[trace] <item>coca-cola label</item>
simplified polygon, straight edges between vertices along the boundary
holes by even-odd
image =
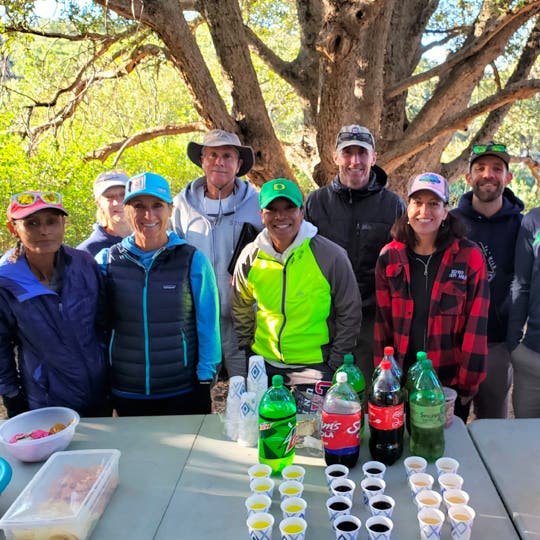
[[[337,450],[345,448],[352,448],[360,446],[361,411],[354,414],[343,414],[329,413],[322,410],[321,439],[326,450]]]
[[[370,426],[380,430],[391,430],[399,428],[404,425],[404,404],[402,403],[398,405],[383,407],[368,403],[369,426]]]
[[[411,423],[423,429],[440,428],[445,425],[445,403],[427,406],[416,404],[412,401],[410,405]]]

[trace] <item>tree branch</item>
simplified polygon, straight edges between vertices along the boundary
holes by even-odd
[[[443,137],[460,129],[464,129],[474,119],[497,108],[520,99],[527,99],[540,91],[540,79],[533,79],[509,85],[497,95],[493,95],[470,107],[464,111],[454,115],[441,122],[418,137],[412,139],[404,138],[387,151],[380,160],[386,171],[390,173],[416,154],[426,149]]]
[[[141,143],[146,142],[164,136],[169,136],[194,132],[202,132],[206,130],[205,125],[201,122],[194,122],[187,124],[169,124],[162,126],[158,126],[142,131],[118,141],[111,143],[104,147],[93,151],[85,156],[85,161],[99,160],[104,163],[111,154],[117,152],[113,165],[115,167],[122,154],[126,149]]]

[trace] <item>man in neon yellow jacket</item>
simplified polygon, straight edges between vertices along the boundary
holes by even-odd
[[[361,319],[361,299],[352,267],[344,249],[331,241],[317,234],[317,228],[304,220],[303,200],[302,193],[294,182],[283,179],[275,179],[264,184],[260,193],[261,220],[265,228],[242,252],[238,260],[233,277],[232,312],[240,347],[264,357],[269,378],[276,373],[283,374],[287,386],[308,385],[321,381],[330,381],[336,368],[342,364],[343,355],[352,352],[360,331]]]

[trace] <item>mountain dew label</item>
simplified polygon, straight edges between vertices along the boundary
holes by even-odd
[[[445,406],[444,402],[436,405],[422,405],[412,402],[410,404],[411,424],[424,429],[439,428],[445,424]]]
[[[285,418],[279,419],[266,419],[261,416],[259,422],[259,456],[268,460],[285,458],[291,455],[295,451],[296,433],[296,413]]]

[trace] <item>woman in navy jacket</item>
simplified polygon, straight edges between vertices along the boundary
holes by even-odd
[[[66,406],[77,410],[81,416],[109,416],[112,410],[107,395],[107,369],[105,355],[104,334],[98,323],[102,318],[102,281],[97,264],[88,254],[63,245],[66,213],[60,193],[35,191],[27,191],[13,196],[7,211],[7,227],[17,241],[17,246],[6,253],[0,260],[0,393],[10,417],[27,410],[50,406]]]

